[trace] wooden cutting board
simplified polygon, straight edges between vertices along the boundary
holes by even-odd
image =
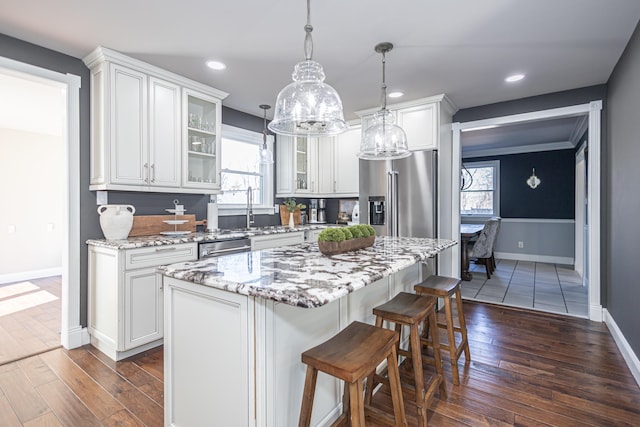
[[[134,215],[132,228],[128,236],[131,237],[153,235],[159,234],[164,231],[183,231],[196,232],[196,225],[202,224],[202,221],[197,222],[194,214],[189,215],[160,215],[138,216]],[[176,225],[164,223],[165,220],[175,220],[188,220],[185,223]]]
[[[281,224],[286,227],[289,223],[289,212],[286,207],[282,203],[280,206],[280,210]],[[296,225],[300,225],[301,223],[301,214],[300,209],[295,209],[297,210],[293,212],[294,216],[294,224]]]

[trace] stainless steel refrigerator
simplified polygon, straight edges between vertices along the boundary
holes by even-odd
[[[437,199],[436,195],[437,185],[437,151],[433,150],[416,151],[407,158],[396,160],[359,160],[359,192],[360,222],[371,224],[376,230],[378,235],[433,238],[437,237]]]

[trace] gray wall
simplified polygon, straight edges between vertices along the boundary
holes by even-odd
[[[603,229],[608,249],[604,254],[606,259],[606,276],[607,308],[632,348],[636,355],[640,355],[640,311],[638,307],[640,300],[640,289],[636,255],[638,248],[638,212],[640,212],[640,198],[638,188],[640,152],[640,139],[638,129],[638,120],[640,108],[640,26],[638,26],[631,40],[618,63],[608,83],[609,96],[608,100],[609,112],[608,130],[609,154],[605,169],[609,179],[609,186],[604,188],[604,193],[607,197],[604,202],[609,220]]]
[[[597,85],[588,87],[547,94],[487,105],[462,109],[457,112],[453,118],[453,122],[464,122],[542,110],[569,106],[583,104],[596,100],[606,101],[607,85]]]
[[[99,225],[99,217],[96,211],[96,193],[89,191],[90,119],[90,74],[88,69],[80,59],[0,34],[0,56],[58,72],[81,76],[80,103],[80,262],[80,319],[82,324],[86,326],[87,310],[87,246],[84,242],[91,238],[104,238]],[[198,218],[206,218],[206,205],[210,196],[196,195],[120,192],[109,192],[109,203],[134,204],[138,214],[159,214],[176,198],[180,199],[189,211],[195,213]],[[223,107],[223,123],[262,132],[263,127],[262,118]],[[219,224],[221,228],[229,228],[243,226],[245,218],[241,216],[221,217]],[[275,215],[256,215],[256,226],[264,226],[279,222],[279,217]],[[60,189],[60,195],[64,194],[65,189]]]
[[[81,243],[80,254],[80,298],[81,304],[80,317],[82,325],[86,325],[87,275],[87,247],[83,242],[90,238],[101,238],[102,234],[96,214],[88,214],[96,211],[96,204],[95,193],[89,191],[89,157],[90,127],[89,106],[90,76],[89,71],[81,60],[51,50],[0,34],[0,56],[58,72],[77,75],[81,77],[80,101],[80,236]],[[61,188],[60,193],[61,198],[66,190]]]

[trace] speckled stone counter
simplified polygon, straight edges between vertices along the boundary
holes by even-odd
[[[317,243],[309,243],[273,249],[229,255],[192,262],[179,263],[160,267],[158,271],[165,276],[241,294],[269,299],[300,307],[310,308],[322,306],[383,278],[436,255],[443,250],[456,244],[455,241],[436,239],[377,237],[373,247],[357,251],[328,257],[320,254]]]
[[[259,227],[248,229],[243,229],[221,230],[209,232],[197,232],[179,236],[154,235],[148,236],[131,237],[127,239],[119,240],[91,239],[86,241],[87,244],[97,246],[118,249],[127,249],[195,242],[203,242],[217,240],[227,240],[239,238],[265,235],[296,232],[321,229],[327,228],[328,224],[309,224],[302,226],[297,226],[292,228],[283,226],[263,227]]]

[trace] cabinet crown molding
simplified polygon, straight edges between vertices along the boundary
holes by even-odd
[[[441,108],[444,108],[447,113],[453,115],[458,110],[450,99],[446,94],[439,94],[428,97],[387,105],[387,109],[392,110],[396,110],[434,103],[439,103]],[[357,111],[354,113],[360,117],[370,116],[381,108],[378,105],[377,107],[371,108],[364,110]]]
[[[182,86],[202,92],[223,100],[229,95],[228,93],[196,81],[128,56],[116,51],[102,46],[99,46],[82,59],[88,69],[93,69],[101,64],[105,62],[111,62],[135,69],[150,75],[162,78],[176,83]]]

